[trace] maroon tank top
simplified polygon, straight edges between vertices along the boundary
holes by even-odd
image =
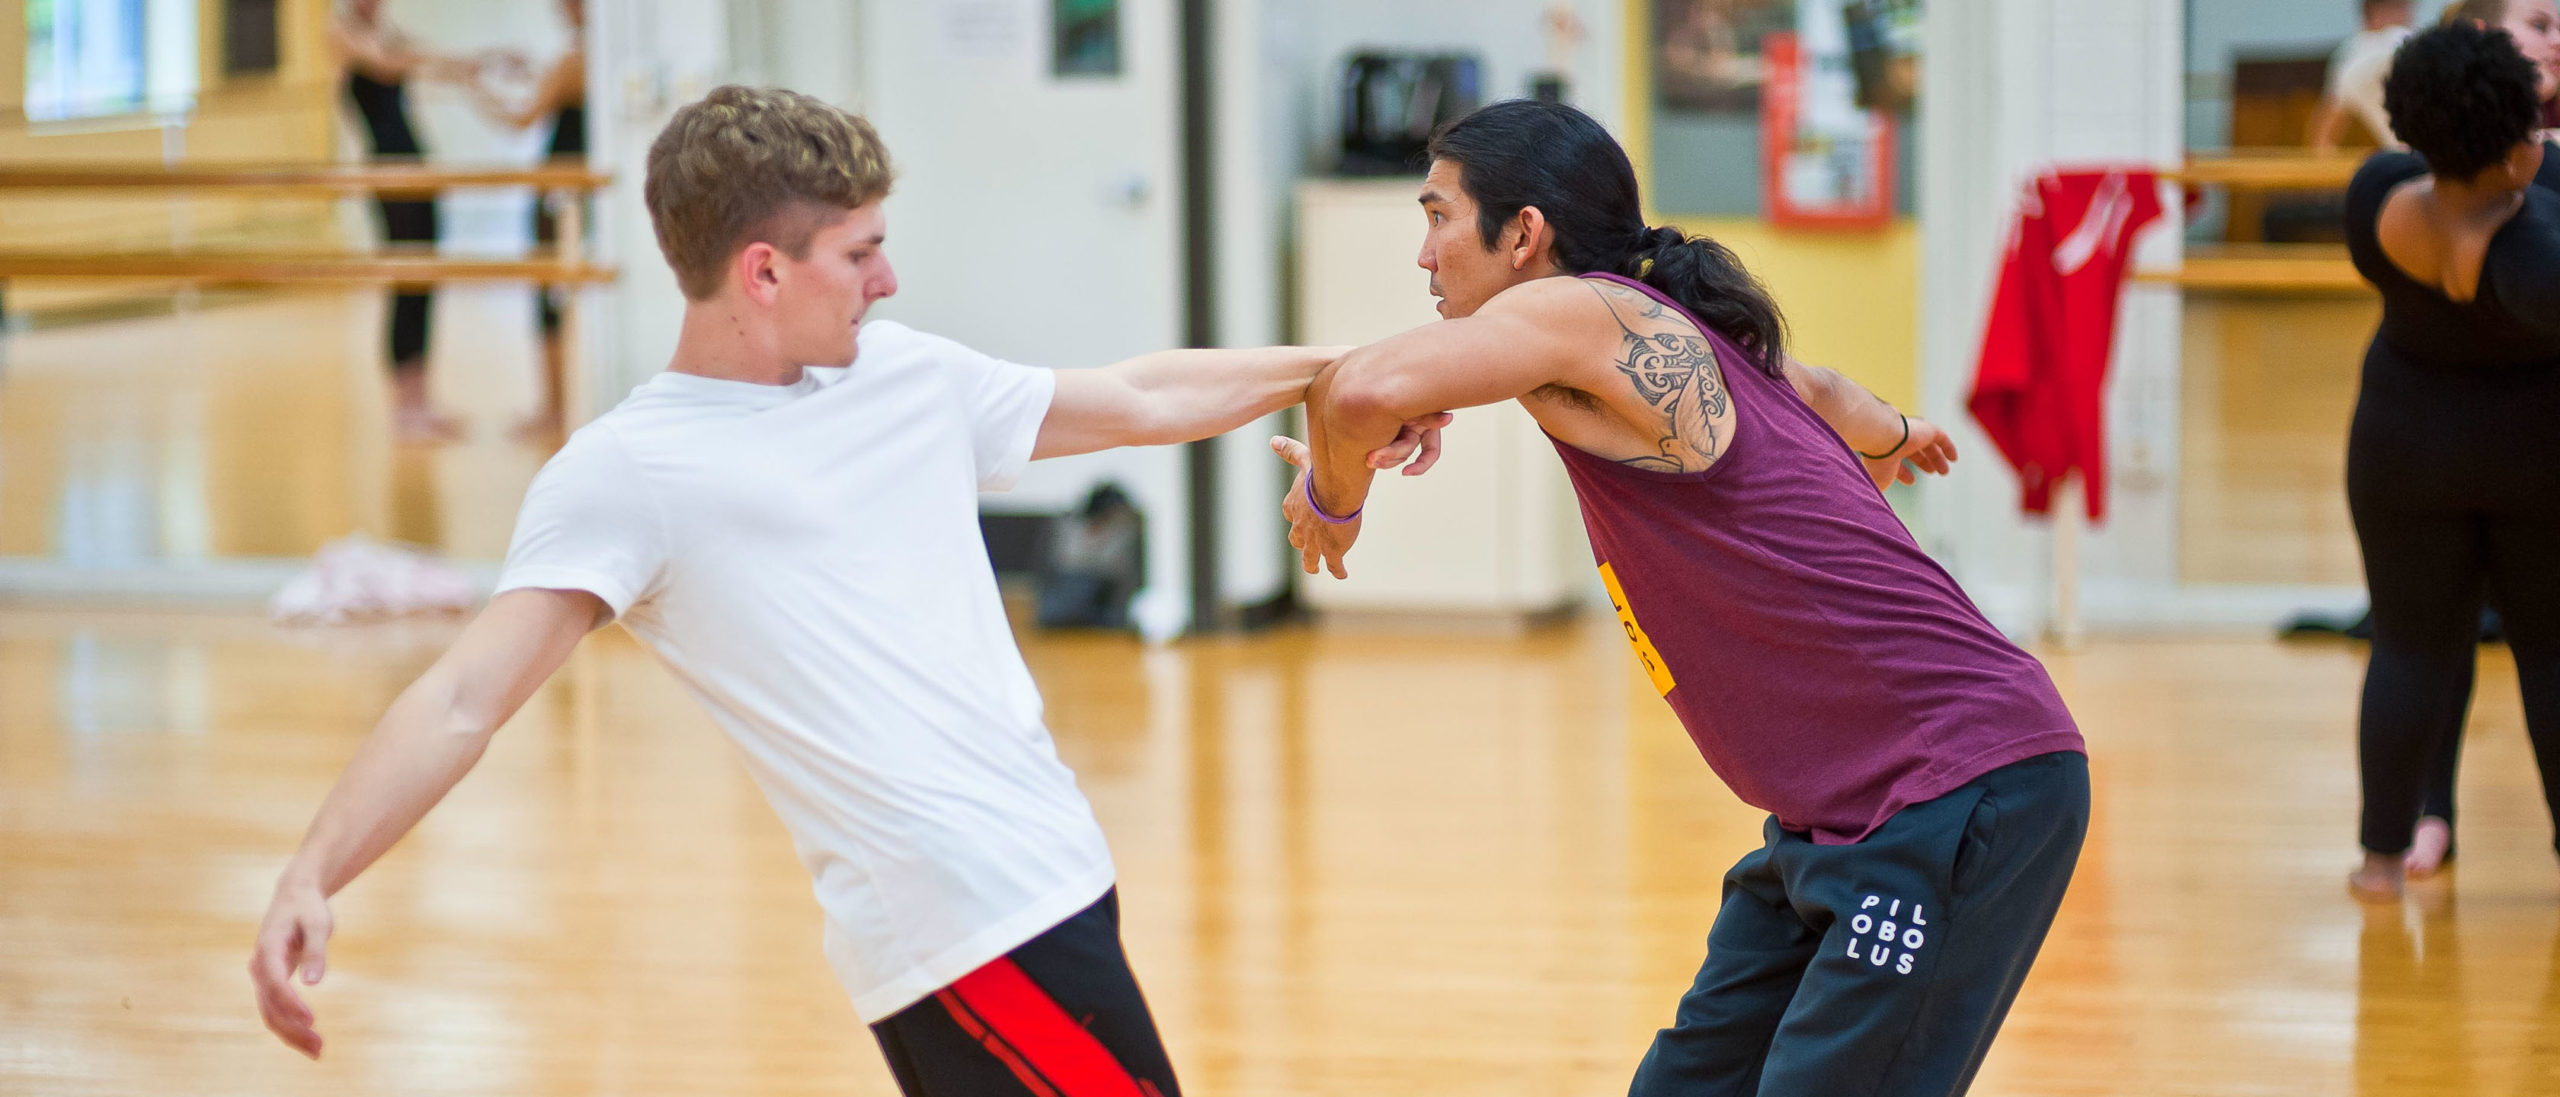
[[[2082,739],[2043,666],[1996,630],[1943,569],[1919,547],[1844,442],[1794,392],[1661,292],[1630,279],[1593,275],[1644,292],[1696,325],[1715,353],[1735,409],[1733,435],[1724,453],[1703,472],[1669,473],[1633,468],[1554,441],[1575,489],[1606,587],[1639,659],[1714,771],[1745,801],[1821,844],[1856,843],[1904,807],[1937,798],[1994,769],[2037,755],[2085,749]]]

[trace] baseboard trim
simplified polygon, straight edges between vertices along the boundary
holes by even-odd
[[[140,567],[96,567],[37,557],[0,557],[0,607],[20,606],[179,609],[231,612],[262,611],[277,590],[310,562],[300,558],[229,558],[201,561],[170,562]],[[487,561],[450,561],[484,590],[494,588],[499,566]]]

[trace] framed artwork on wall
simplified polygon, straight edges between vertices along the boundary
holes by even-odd
[[[1122,73],[1120,0],[1052,0],[1052,74],[1057,77],[1116,77]]]
[[[1878,227],[1910,212],[1899,175],[1908,171],[1910,123],[1917,99],[1921,0],[1640,0],[1633,9],[1652,18],[1650,109],[1650,192],[1666,209],[1706,216],[1759,216],[1781,225],[1834,228]]]

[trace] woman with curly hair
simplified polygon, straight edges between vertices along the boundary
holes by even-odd
[[[2541,103],[2541,123],[2546,127],[2560,125],[2560,4],[2552,0],[2461,0],[2443,12],[2444,24],[2460,21],[2506,32],[2537,69],[2537,90]],[[2405,864],[2409,877],[2421,878],[2435,873],[2453,858],[2456,809],[2457,774],[2467,706],[2450,711],[2437,755],[2431,763],[2424,803]],[[2547,156],[2534,184],[2560,193],[2560,157]],[[2503,626],[2493,606],[2482,614],[2482,638],[2503,638]],[[2369,617],[2360,634],[2370,636]],[[2546,142],[2554,132],[2545,128]]]
[[[2349,184],[2348,245],[2357,270],[2384,298],[2383,316],[2366,358],[2347,454],[2349,497],[2373,598],[2374,646],[2364,690],[2360,732],[2365,862],[2349,879],[2357,896],[2397,897],[2432,763],[2467,703],[2483,593],[2503,609],[2547,795],[2560,786],[2560,569],[2549,566],[2550,545],[2560,544],[2560,463],[2549,460],[2541,439],[2560,416],[2560,193],[2532,186],[2545,152],[2539,133],[2539,68],[2504,30],[2459,20],[2414,36],[2396,57],[2384,94],[2394,127],[2413,151],[2375,155]]]

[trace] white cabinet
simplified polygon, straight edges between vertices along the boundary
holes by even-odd
[[[1592,583],[1592,558],[1565,472],[1545,435],[1517,402],[1463,410],[1446,434],[1443,460],[1423,478],[1380,475],[1367,502],[1362,537],[1347,558],[1351,578],[1301,577],[1301,600],[1325,615],[1487,617],[1520,620],[1575,606]],[[1416,201],[1419,180],[1308,181],[1299,187],[1298,338],[1309,344],[1363,344],[1437,319],[1424,272],[1414,263],[1424,226]]]

